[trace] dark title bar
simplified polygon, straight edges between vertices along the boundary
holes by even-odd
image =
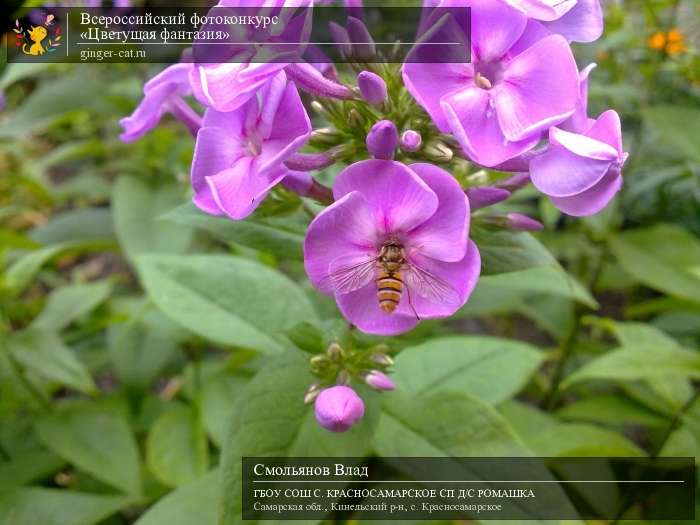
[[[303,62],[316,63],[437,62],[464,63],[470,61],[470,8],[365,7],[357,12],[340,7],[315,6],[292,8],[228,7],[36,8],[7,28],[7,62],[166,63],[184,61],[205,64],[232,63],[284,63]]]
[[[694,520],[696,472],[694,458],[351,458],[282,458],[248,457],[242,459],[243,484],[242,488],[243,518],[260,520],[335,519],[411,520],[471,519],[546,520],[595,519]]]

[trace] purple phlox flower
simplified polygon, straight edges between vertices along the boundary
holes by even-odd
[[[357,77],[357,83],[363,97],[368,103],[376,105],[384,102],[387,97],[387,87],[385,81],[378,75],[369,71],[361,71]]]
[[[262,89],[260,94],[233,112],[224,113],[211,109],[207,110],[202,127],[197,136],[191,175],[195,195],[193,201],[202,210],[211,214],[225,214],[234,219],[243,219],[255,210],[270,189],[289,173],[283,162],[304,145],[311,133],[311,124],[294,84],[287,81],[284,72],[280,72]]]
[[[365,383],[372,388],[376,390],[386,391],[390,391],[395,389],[395,384],[391,378],[385,374],[377,370],[372,370],[364,376]]]
[[[407,166],[391,160],[364,160],[347,167],[338,175],[333,190],[336,201],[317,216],[308,228],[304,249],[305,267],[311,282],[321,292],[334,295],[341,312],[351,323],[364,332],[382,335],[392,335],[405,332],[416,326],[420,319],[450,316],[465,303],[477,281],[480,271],[480,257],[477,248],[468,238],[470,214],[468,199],[454,178],[444,170],[427,163],[418,163]],[[384,267],[378,258],[388,250],[404,258],[400,273],[404,288],[399,295],[390,291],[385,299],[393,303],[393,310],[385,303],[380,305],[378,280]]]
[[[223,0],[208,12],[211,17],[230,16],[280,16],[279,24],[271,24],[264,28],[245,24],[220,26],[208,24],[202,27],[202,31],[225,30],[231,35],[231,44],[226,46],[197,43],[193,46],[193,59],[196,64],[190,75],[193,93],[200,103],[222,112],[232,111],[242,106],[292,61],[298,61],[303,54],[310,35],[312,10],[307,7],[312,0],[275,0],[264,5],[253,6],[248,2],[237,0]],[[289,42],[299,42],[298,46],[282,45]],[[295,17],[296,8],[301,8]]]
[[[622,183],[621,169],[628,155],[623,150],[620,119],[616,111],[608,110],[596,120],[590,120],[588,126],[583,133],[574,133],[555,127],[551,128],[549,135],[550,146],[544,153],[530,162],[530,175],[534,186],[543,193],[549,196],[553,204],[563,212],[575,216],[583,216],[595,214],[605,207],[621,187]]]
[[[554,205],[566,214],[577,216],[591,215],[603,209],[620,189],[622,184],[621,169],[628,155],[623,150],[620,119],[616,112],[611,110],[604,113],[596,120],[587,117],[588,80],[590,73],[597,65],[591,64],[581,71],[579,88],[580,92],[579,102],[573,115],[558,127],[551,129],[549,134],[550,144],[543,152],[530,161],[530,175],[534,186],[543,193],[549,196]]]
[[[364,404],[362,400],[352,388],[343,385],[339,385],[322,390],[316,398],[314,408],[315,416],[318,423],[325,429],[335,432],[344,432],[348,430],[364,416]]]
[[[189,126],[197,125],[198,116],[183,102],[182,97],[190,93],[190,88],[188,76],[192,68],[192,64],[186,63],[178,63],[168,67],[150,80],[144,86],[144,97],[131,115],[120,120],[120,124],[124,130],[120,136],[121,140],[128,142],[138,139],[157,125],[166,110],[171,110],[179,118],[185,119],[185,123]]]
[[[548,128],[564,121],[573,113],[578,99],[578,70],[568,42],[561,35],[553,35],[538,22],[530,20],[522,13],[497,0],[480,0],[471,9],[471,49],[472,63],[406,63],[403,68],[404,81],[408,90],[427,111],[439,129],[444,132],[452,131],[469,158],[480,165],[492,167],[534,148]]]
[[[585,42],[592,42],[596,40],[602,35],[604,23],[602,9],[599,0],[504,0],[510,5],[520,10],[531,18],[542,21],[550,31],[562,35],[570,41]]]
[[[375,123],[370,130],[366,138],[366,144],[368,152],[374,157],[380,159],[391,159],[399,142],[398,132],[395,124],[389,120],[382,120]]]
[[[402,150],[409,152],[413,152],[417,151],[420,147],[422,143],[422,137],[420,133],[416,131],[412,130],[407,130],[402,133],[400,140],[400,146]]]

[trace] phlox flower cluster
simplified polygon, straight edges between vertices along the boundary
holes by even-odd
[[[145,84],[143,99],[132,115],[122,120],[124,141],[136,140],[155,126],[166,112],[181,120],[196,138],[191,177],[194,204],[204,213],[245,221],[278,185],[325,205],[309,223],[304,246],[304,263],[309,279],[319,292],[332,296],[348,323],[366,333],[388,336],[405,333],[425,319],[450,317],[466,303],[481,273],[480,248],[469,237],[476,220],[496,229],[536,230],[542,227],[535,219],[515,213],[501,215],[482,210],[509,198],[512,192],[530,183],[564,213],[576,216],[592,215],[606,206],[620,188],[625,158],[619,116],[611,109],[592,119],[587,112],[588,83],[594,64],[579,70],[570,43],[595,41],[604,31],[600,0],[425,0],[416,42],[435,36],[464,35],[466,31],[442,8],[471,7],[470,38],[463,38],[464,53],[472,57],[469,63],[408,62],[400,65],[366,63],[368,54],[376,53],[359,1],[347,2],[347,25],[332,24],[329,29],[350,64],[343,66],[325,61],[262,61],[245,45],[232,60],[219,63],[186,61],[170,66]],[[317,422],[332,431],[345,431],[363,417],[364,406],[345,373],[337,373],[330,388],[314,385],[306,399],[315,402]],[[309,35],[311,1],[265,1],[265,11],[305,7],[288,16],[286,28],[254,37],[269,44]],[[456,176],[456,165],[507,173],[503,177],[479,186]],[[368,369],[357,377],[379,391],[394,388],[385,371]],[[317,181],[316,172],[336,163],[342,167],[330,188]],[[328,117],[329,126],[314,129],[306,106]],[[235,6],[236,2],[222,0],[220,6]],[[323,54],[309,47],[317,59]]]

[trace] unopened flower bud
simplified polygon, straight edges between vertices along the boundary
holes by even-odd
[[[326,353],[330,359],[336,361],[340,360],[344,356],[344,352],[341,346],[336,342],[332,342],[328,347]]]
[[[325,429],[335,432],[344,432],[348,430],[364,416],[364,404],[362,400],[351,387],[339,385],[325,389],[316,397],[315,406],[315,416],[318,423]]]
[[[372,370],[364,376],[364,380],[366,384],[372,388],[378,390],[389,391],[395,389],[395,385],[391,378],[385,374],[381,372],[376,370]]]
[[[374,57],[376,50],[374,42],[366,26],[360,19],[350,16],[347,19],[347,32],[352,45],[352,52],[355,57],[362,59],[370,59]]]
[[[385,81],[378,75],[369,71],[361,71],[357,78],[357,84],[364,99],[370,104],[378,105],[385,101],[387,97],[387,87]]]
[[[370,355],[370,360],[380,365],[385,366],[391,366],[394,364],[394,360],[389,356],[383,353],[378,353]]]
[[[318,383],[313,383],[307,390],[304,397],[304,403],[309,404],[314,401],[321,391],[320,384]]]
[[[327,355],[316,355],[311,358],[309,362],[311,367],[312,371],[317,372],[321,371],[328,366],[329,362]]]
[[[498,187],[506,189],[512,192],[525,186],[530,182],[530,178],[529,173],[525,172],[521,172],[523,173],[518,173],[508,178],[497,183]]]
[[[413,152],[417,151],[420,147],[422,143],[422,139],[421,135],[417,131],[411,130],[405,130],[401,136],[400,142],[400,146],[402,150],[409,152]]]
[[[502,188],[492,187],[477,187],[466,190],[467,195],[471,209],[474,210],[487,207],[503,201],[510,197],[510,192]]]
[[[367,149],[372,156],[378,159],[391,159],[398,144],[399,138],[396,126],[392,121],[386,120],[382,120],[374,124],[367,136],[366,141]]]
[[[320,115],[325,115],[326,111],[322,104],[318,101],[317,100],[313,100],[310,104],[311,108],[317,113]]]
[[[339,141],[339,136],[336,130],[327,127],[325,128],[319,128],[313,131],[310,138],[310,142],[317,145],[330,144],[335,144]]]
[[[354,108],[351,108],[348,113],[348,120],[352,127],[358,128],[364,125],[365,121],[364,117]]]
[[[433,161],[446,163],[452,160],[454,155],[453,151],[443,143],[438,141],[429,144],[425,147],[424,152],[427,158]]]
[[[543,224],[532,218],[523,214],[517,213],[510,213],[506,215],[506,227],[511,230],[522,231],[539,231],[544,229]]]
[[[350,377],[349,373],[345,370],[341,370],[338,374],[336,378],[336,384],[341,385],[346,385],[350,383]]]

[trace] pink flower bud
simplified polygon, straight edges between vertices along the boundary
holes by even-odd
[[[395,386],[394,382],[385,374],[376,370],[373,370],[364,377],[364,379],[367,385],[377,390],[394,390]]]
[[[402,150],[409,152],[413,152],[417,151],[420,147],[422,143],[422,139],[421,134],[413,130],[406,130],[401,136],[400,146]]]
[[[522,231],[539,231],[544,229],[544,226],[538,221],[528,216],[518,213],[510,213],[506,215],[506,227],[511,230]]]
[[[368,103],[377,105],[383,103],[387,96],[387,86],[383,79],[378,75],[369,71],[361,71],[357,78],[357,83],[363,97]]]
[[[393,122],[388,120],[382,120],[374,124],[367,136],[366,141],[367,149],[372,156],[378,159],[392,159],[399,140],[397,128]]]
[[[318,423],[325,429],[335,432],[344,432],[348,430],[364,416],[364,404],[362,400],[351,387],[340,385],[323,390],[316,398],[315,405],[315,416]]]
[[[506,189],[494,187],[474,187],[465,191],[469,200],[470,208],[474,210],[490,206],[506,200],[510,196],[510,192]]]

